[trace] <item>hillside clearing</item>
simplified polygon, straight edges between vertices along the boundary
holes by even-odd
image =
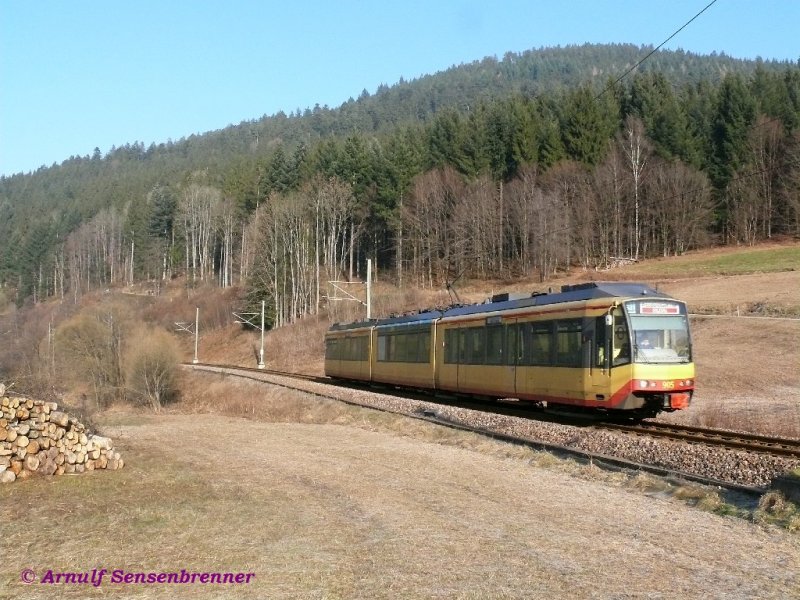
[[[790,533],[687,508],[678,502],[619,489],[614,486],[531,465],[528,460],[508,458],[341,425],[263,423],[226,417],[163,415],[106,428],[126,457],[127,468],[120,472],[34,481],[0,491],[8,522],[25,525],[6,529],[0,547],[4,560],[0,598],[51,598],[56,591],[50,585],[18,583],[21,569],[83,571],[98,567],[136,571],[237,571],[257,573],[253,583],[222,591],[216,586],[180,586],[195,598],[238,597],[262,598],[532,597],[647,596],[752,598],[784,598],[800,590],[800,539]],[[101,587],[61,585],[56,592],[62,597],[156,598],[172,591],[165,585],[111,585],[107,579]]]
[[[716,313],[734,315],[738,313],[745,314],[751,312],[762,315],[777,315],[800,316],[800,268],[796,271],[788,271],[777,273],[754,273],[735,276],[718,276],[687,279],[664,280],[655,283],[664,291],[687,302],[691,312]]]
[[[692,278],[712,276],[740,275],[752,273],[775,273],[785,271],[797,271],[800,267],[800,245],[794,241],[780,244],[768,243],[750,247],[734,246],[726,246],[689,252],[684,255],[651,259],[616,270],[641,278],[675,277],[680,278]]]

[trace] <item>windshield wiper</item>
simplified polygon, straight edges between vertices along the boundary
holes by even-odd
[[[633,344],[634,354],[634,362],[642,362],[648,364],[652,363],[648,360],[644,352],[639,350],[638,344]]]

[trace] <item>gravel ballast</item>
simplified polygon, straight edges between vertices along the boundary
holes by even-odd
[[[247,371],[247,377],[360,404],[378,409],[410,415],[432,410],[439,418],[473,427],[480,427],[497,433],[524,438],[589,453],[598,454],[686,473],[742,486],[767,487],[777,476],[800,467],[800,460],[697,444],[683,443],[664,439],[528,419],[449,406],[370,391],[339,387],[269,374]],[[231,371],[219,367],[202,366],[194,368],[214,372]]]

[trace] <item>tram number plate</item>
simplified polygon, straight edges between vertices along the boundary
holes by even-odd
[[[663,389],[674,389],[675,385],[675,381],[663,381],[662,384]]]

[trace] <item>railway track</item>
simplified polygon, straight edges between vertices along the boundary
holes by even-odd
[[[682,441],[764,453],[773,455],[800,458],[800,440],[781,438],[707,428],[651,422],[644,422],[637,425],[606,423],[601,424],[603,428],[617,430],[635,434],[662,437]]]
[[[573,415],[547,413],[527,405],[510,402],[500,402],[451,396],[437,396],[413,390],[391,388],[391,393],[412,399],[427,401],[474,410],[481,410],[498,414],[523,418],[532,418],[580,426],[591,426],[598,429],[614,430],[631,434],[663,438],[686,443],[693,443],[800,459],[800,440],[773,437],[715,429],[646,421],[638,424],[629,424],[599,421],[579,414]],[[197,366],[219,367],[267,374],[340,387],[351,387],[376,391],[372,386],[356,384],[343,384],[326,377],[283,372],[275,370],[201,363]]]
[[[290,373],[275,370],[202,363],[196,366],[213,367],[260,373],[335,386],[390,393],[402,397],[456,407],[495,413],[515,417],[540,420],[582,427],[618,431],[634,435],[663,438],[684,443],[691,443],[730,449],[754,452],[776,456],[800,459],[800,440],[780,438],[714,429],[647,421],[637,424],[606,422],[578,414],[549,413],[525,404],[514,402],[501,402],[453,396],[436,396],[425,392],[396,388],[375,388],[374,386],[336,382],[327,377]]]
[[[325,398],[329,398],[352,405],[395,414],[461,431],[471,432],[500,441],[546,451],[564,458],[570,458],[614,470],[632,472],[647,472],[679,485],[683,482],[690,481],[732,493],[736,497],[758,498],[765,492],[766,488],[720,480],[689,472],[608,455],[501,432],[495,430],[469,424],[440,415],[436,410],[418,408],[404,412],[341,398],[336,394],[309,390],[304,388],[259,378],[258,374],[275,376],[316,383],[321,383],[339,389],[347,387],[334,382],[326,377],[287,373],[274,370],[203,363],[196,364],[184,363],[185,365],[210,372],[246,378],[258,382],[286,387]],[[380,391],[368,386],[351,386],[357,389],[380,393]],[[516,414],[520,410],[500,410],[504,414]],[[427,402],[437,402],[428,394],[422,399]],[[478,411],[473,405],[466,407]]]

